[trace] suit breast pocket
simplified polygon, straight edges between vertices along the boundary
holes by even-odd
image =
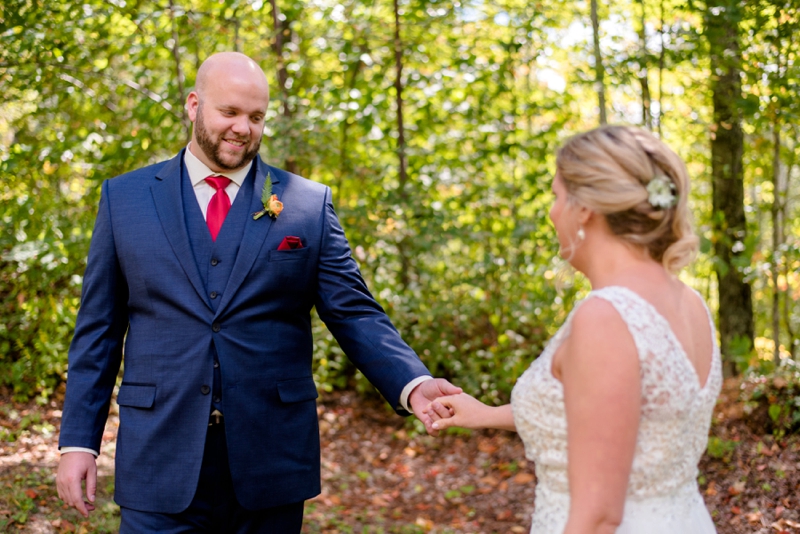
[[[297,294],[300,288],[304,290],[309,287],[313,270],[310,264],[310,248],[289,250],[270,250],[267,266],[270,283],[270,290],[276,294],[287,292]]]
[[[271,250],[269,254],[269,262],[306,262],[310,254],[310,248],[306,247],[301,249],[279,250]]]

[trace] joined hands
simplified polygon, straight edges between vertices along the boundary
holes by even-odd
[[[415,415],[424,425],[429,435],[438,436],[439,430],[433,426],[434,421],[426,411],[431,404],[438,399],[450,396],[457,395],[462,393],[462,389],[453,385],[445,379],[439,378],[424,381],[415,387],[410,394],[408,399],[408,403]]]
[[[516,430],[510,404],[497,407],[489,406],[481,402],[470,395],[460,392],[459,394],[444,396],[433,401],[425,408],[424,413],[432,421],[431,428],[437,431],[453,427],[458,427],[470,429],[478,429],[491,428],[514,431]]]

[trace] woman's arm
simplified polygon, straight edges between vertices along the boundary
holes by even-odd
[[[571,505],[565,534],[613,534],[623,518],[623,510],[635,449],[641,410],[640,369],[637,349],[625,323],[611,304],[598,298],[586,301],[574,315],[570,335],[561,348],[554,363],[554,373],[561,378],[564,389],[568,434],[568,471]]]
[[[426,412],[434,422],[432,428],[441,430],[451,427],[459,427],[473,429],[493,428],[504,430],[516,431],[510,404],[497,407],[488,406],[468,394],[462,393],[458,395],[442,397],[431,403]]]

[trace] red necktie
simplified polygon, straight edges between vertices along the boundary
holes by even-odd
[[[228,196],[225,191],[231,180],[223,176],[209,176],[204,180],[216,190],[210,201],[207,208],[206,221],[211,234],[212,240],[215,241],[226,216],[230,210],[231,204]]]

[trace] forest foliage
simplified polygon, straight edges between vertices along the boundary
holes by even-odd
[[[0,383],[20,398],[48,397],[64,380],[68,348],[80,298],[82,277],[102,180],[172,156],[189,140],[190,124],[183,106],[199,64],[214,51],[239,50],[256,59],[269,75],[272,93],[262,151],[266,161],[331,186],[340,217],[368,285],[403,335],[435,375],[450,377],[469,391],[495,403],[507,399],[511,387],[589,285],[560,262],[548,215],[555,150],[568,136],[606,121],[639,125],[655,132],[686,160],[693,182],[691,202],[703,249],[697,262],[682,275],[719,312],[719,281],[732,272],[748,295],[753,334],[722,331],[728,369],[764,368],[800,353],[800,263],[798,201],[800,10],[794,0],[627,0],[599,4],[595,1],[295,0],[6,0],[0,7],[0,212]],[[319,321],[315,322],[315,378],[322,389],[366,385]],[[738,180],[743,226],[735,228],[714,195],[731,180]],[[741,132],[740,154],[713,170],[712,143],[727,132]]]

